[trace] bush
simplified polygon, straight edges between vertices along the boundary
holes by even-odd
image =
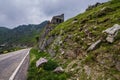
[[[45,64],[43,65],[43,69],[48,71],[52,71],[53,70],[57,67],[58,67],[58,66],[57,62],[50,60]]]

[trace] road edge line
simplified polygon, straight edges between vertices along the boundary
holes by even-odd
[[[31,50],[29,50],[26,55],[20,63],[13,73],[10,77],[9,80],[14,80],[15,77],[21,66],[28,55],[30,51]]]

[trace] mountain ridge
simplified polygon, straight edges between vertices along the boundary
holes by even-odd
[[[13,47],[22,47],[20,48],[25,47],[30,47],[34,45],[36,41],[35,40],[36,37],[39,36],[40,33],[43,28],[47,25],[48,21],[45,21],[39,24],[35,24],[21,25],[12,29],[7,28],[3,27],[0,27],[0,45],[4,45],[6,50],[8,50],[6,49],[10,47],[8,46]]]

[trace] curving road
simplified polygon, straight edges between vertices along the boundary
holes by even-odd
[[[0,80],[9,80],[9,79],[19,65],[25,56],[30,50],[31,49],[25,49],[21,50],[13,52],[6,54],[0,55]]]

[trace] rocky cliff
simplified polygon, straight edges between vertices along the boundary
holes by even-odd
[[[70,75],[70,76],[69,80],[119,80],[120,78],[120,30],[119,31],[120,23],[120,1],[118,0],[113,0],[108,2],[100,4],[91,8],[86,10],[86,12],[80,14],[58,25],[48,24],[50,26],[47,26],[40,40],[39,46],[40,50],[45,51],[54,56],[53,59],[57,60],[61,66],[66,70],[64,71]]]
[[[51,56],[54,56],[55,54],[55,52],[51,49],[47,49],[48,46],[52,43],[55,38],[56,40],[56,36],[54,35],[50,35],[52,30],[54,30],[55,27],[61,23],[64,22],[64,14],[60,14],[62,15],[53,16],[52,20],[50,21],[49,22],[44,29],[40,37],[40,41],[39,39],[40,43],[39,41],[39,47],[41,51],[45,51],[49,53],[52,53]],[[51,51],[52,51],[53,52],[51,52]]]

